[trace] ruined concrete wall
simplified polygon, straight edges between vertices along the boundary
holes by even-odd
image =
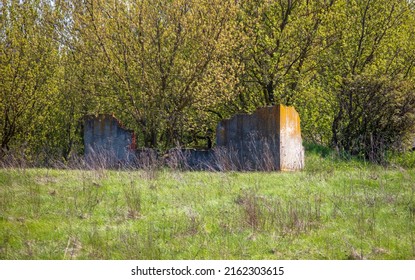
[[[214,153],[212,149],[207,150],[187,149],[181,149],[176,148],[169,150],[166,155],[165,153],[164,164],[174,169],[195,170],[208,170],[212,171],[215,170],[219,170],[216,167]]]
[[[110,115],[100,115],[98,116],[87,116],[84,120],[84,136],[85,158],[95,161],[100,161],[105,160],[107,164],[127,163],[134,159],[135,151],[135,136],[133,131],[125,129],[117,119]]]
[[[302,141],[300,123],[300,118],[297,112],[294,107],[287,107],[280,105],[280,112],[279,116],[280,120],[280,164],[280,170],[296,170],[304,168],[304,149],[302,145]]]
[[[217,146],[213,149],[204,151],[189,149],[173,149],[165,155],[160,155],[157,150],[149,149],[136,150],[134,132],[124,128],[117,119],[109,115],[89,116],[85,118],[84,129],[85,158],[93,163],[97,163],[102,166],[111,166],[128,163],[140,168],[145,168],[164,164],[171,167],[195,170],[261,170],[265,171],[280,170],[296,170],[304,168],[304,150],[302,144],[300,122],[299,116],[294,108],[279,105],[260,108],[251,115],[245,114],[236,115],[230,119],[221,121],[218,125],[216,136]]]
[[[241,114],[235,116],[228,120],[224,120],[219,123],[217,127],[217,145],[218,151],[223,150],[223,156],[228,158],[229,164],[233,164],[237,169],[244,170],[295,170],[303,168],[304,164],[304,153],[302,145],[300,125],[300,120],[298,114],[294,108],[281,105],[260,108],[251,115]]]

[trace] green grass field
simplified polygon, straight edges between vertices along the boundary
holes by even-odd
[[[305,171],[288,173],[240,172],[183,172],[163,169],[156,171],[60,170],[36,169],[0,169],[0,259],[415,259],[415,170],[396,167],[386,168],[357,161],[341,161],[328,156],[323,158],[319,153],[308,152]]]

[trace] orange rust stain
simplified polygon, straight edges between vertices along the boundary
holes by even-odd
[[[294,107],[289,107],[282,105],[280,105],[280,127],[281,131],[284,130],[287,132],[288,136],[293,137],[301,137],[300,117],[299,116]]]
[[[131,144],[129,145],[129,149],[132,150],[136,150],[136,136],[134,132],[132,133]]]

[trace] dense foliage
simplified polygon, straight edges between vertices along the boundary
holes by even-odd
[[[137,132],[139,146],[166,149],[177,145],[203,147],[219,120],[240,112],[252,112],[256,107],[280,103],[295,106],[301,115],[303,134],[306,140],[332,146],[348,154],[358,154],[375,161],[382,161],[386,150],[403,146],[414,129],[415,101],[414,85],[415,73],[415,4],[408,0],[286,0],[274,1],[180,0],[131,0],[127,1],[79,0],[70,1],[60,0],[1,0],[0,6],[0,157],[13,153],[44,160],[52,158],[65,159],[82,152],[82,117],[88,114],[113,113],[127,126]]]

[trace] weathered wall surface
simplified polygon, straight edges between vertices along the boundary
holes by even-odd
[[[218,124],[216,138],[217,146],[212,150],[173,149],[165,155],[160,155],[157,150],[149,149],[137,150],[135,146],[135,136],[133,131],[125,129],[115,117],[109,115],[89,116],[85,118],[84,131],[85,156],[87,160],[107,166],[127,163],[139,167],[146,167],[163,164],[173,167],[196,170],[262,170],[266,171],[277,170],[296,170],[304,168],[304,150],[302,144],[300,121],[299,115],[294,108],[279,105],[260,108],[251,115],[245,114],[236,115],[230,119],[222,121]]]
[[[304,149],[302,145],[302,141],[300,123],[300,118],[297,112],[294,107],[287,107],[280,105],[280,112],[279,116],[280,120],[280,134],[280,170],[296,170],[304,168]]]
[[[221,121],[218,125],[217,130],[217,147],[223,149],[223,153],[226,153],[229,158],[229,163],[235,165],[236,169],[247,170],[279,170],[279,136],[278,138],[279,124],[278,118],[279,112],[279,106],[265,107],[259,109],[251,115],[243,114],[236,115],[230,119]]]
[[[298,114],[293,107],[286,107],[281,105],[260,108],[251,115],[241,114],[235,116],[228,120],[224,120],[219,123],[217,129],[217,147],[223,149],[227,157],[232,157],[229,161],[236,166],[237,169],[246,170],[295,170],[303,168],[304,164],[304,151],[302,145],[300,125],[300,120]]]
[[[125,129],[117,119],[110,115],[101,115],[97,116],[87,116],[84,120],[84,139],[85,155],[86,159],[99,160],[105,159],[109,163],[124,163],[129,162],[134,159],[135,151],[135,136],[133,131]]]

